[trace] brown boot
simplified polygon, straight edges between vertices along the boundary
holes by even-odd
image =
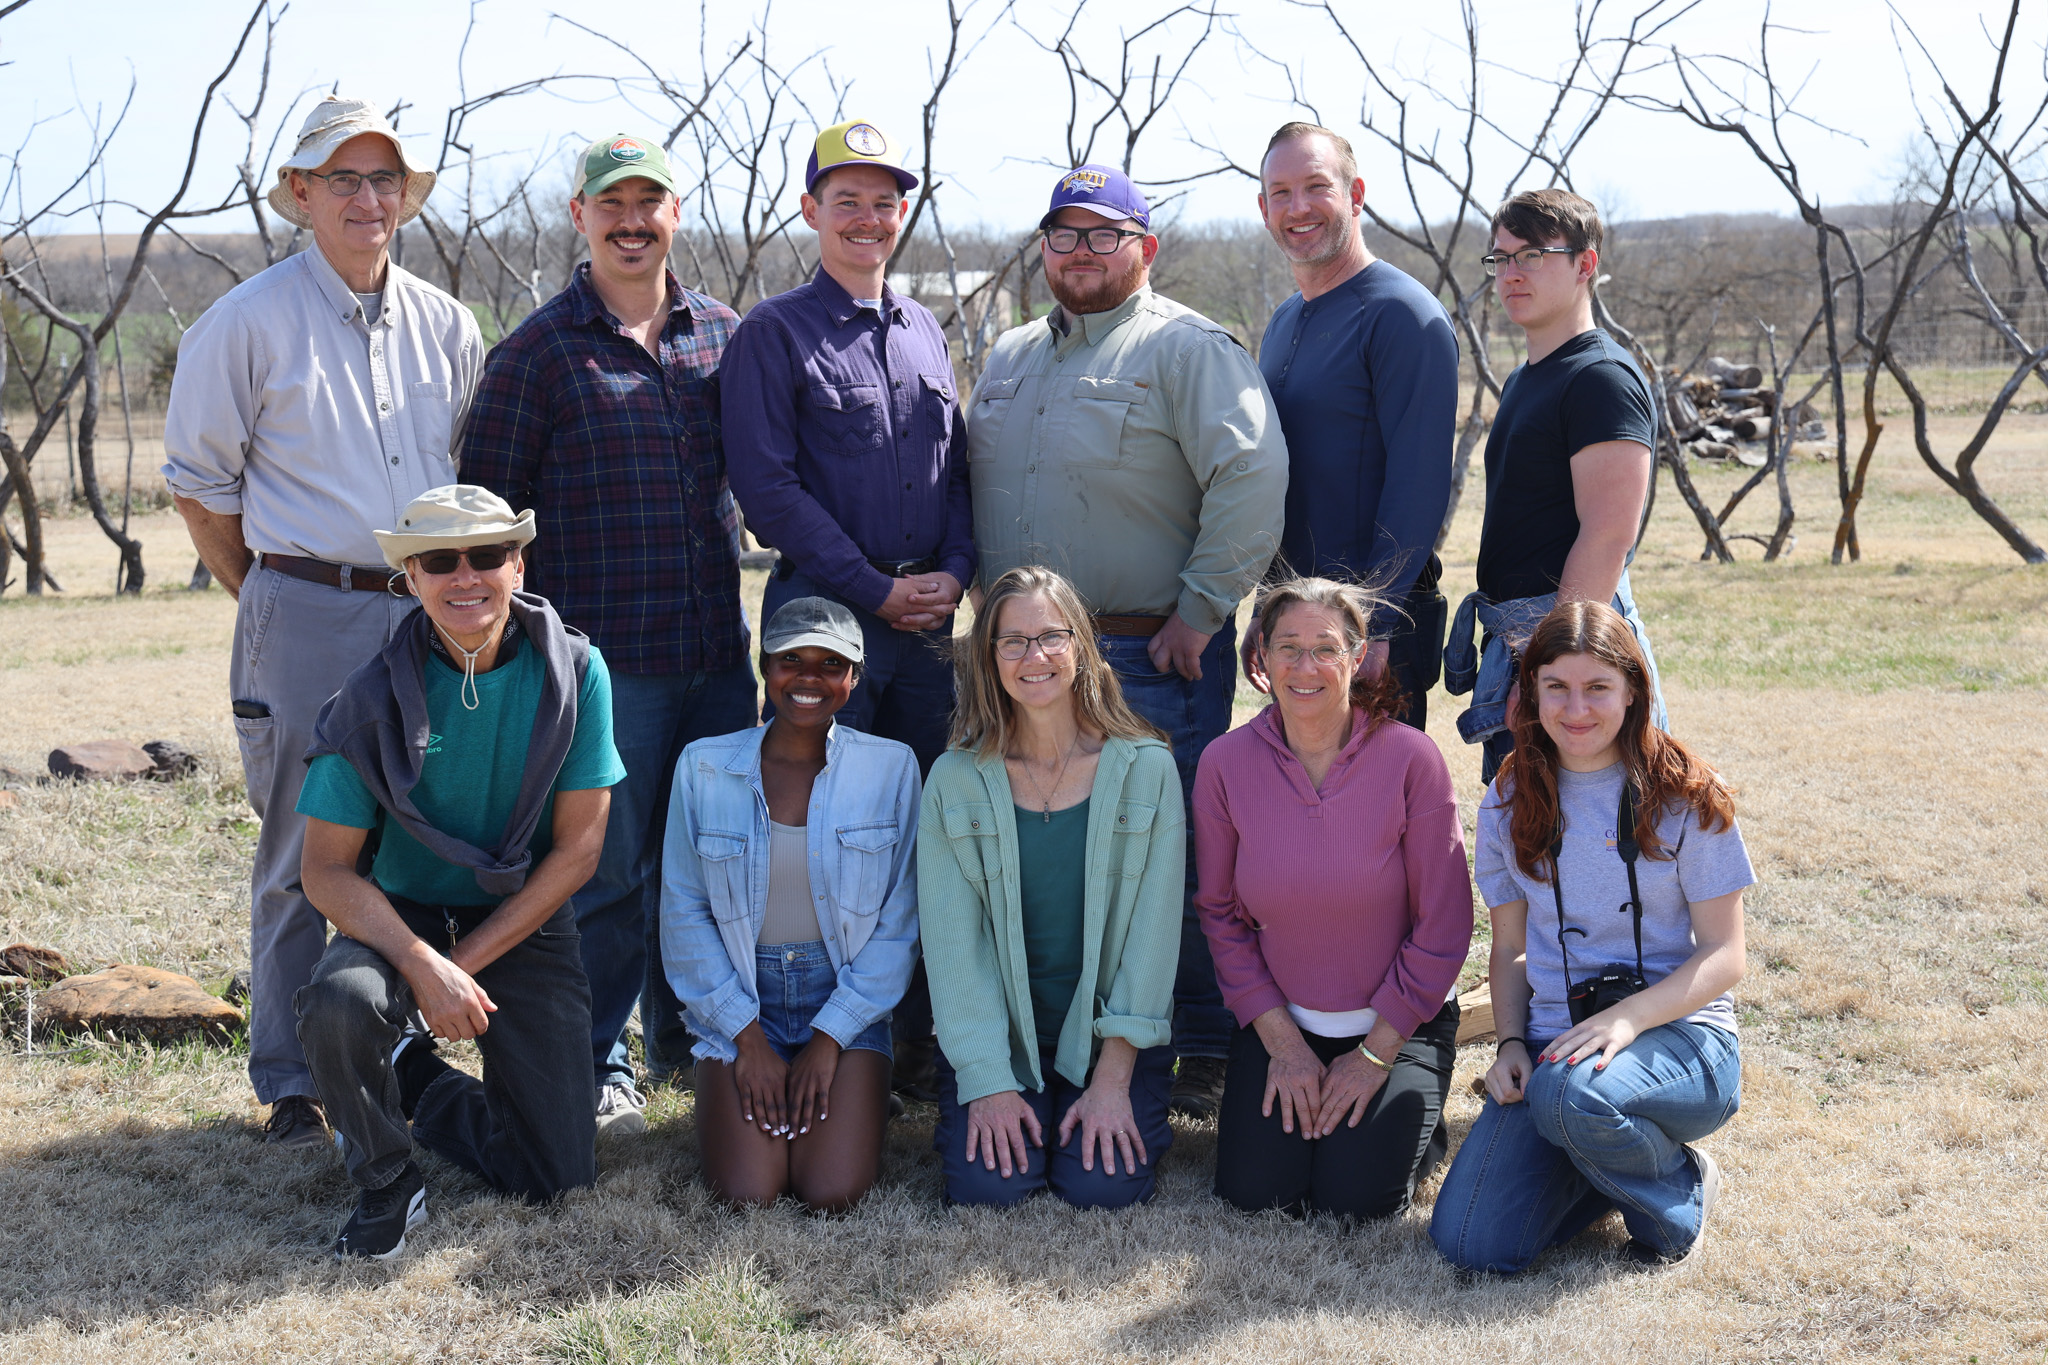
[[[327,1146],[330,1140],[322,1105],[313,1097],[296,1095],[282,1098],[275,1103],[265,1126],[264,1142],[288,1148],[310,1148]]]
[[[1177,1059],[1174,1081],[1170,1096],[1171,1112],[1200,1121],[1213,1120],[1217,1115],[1224,1088],[1226,1065],[1224,1058],[1182,1057]]]

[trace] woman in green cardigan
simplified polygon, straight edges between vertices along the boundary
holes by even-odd
[[[1165,739],[1130,710],[1094,639],[1085,607],[1069,582],[1049,569],[1026,566],[1006,573],[988,591],[963,650],[951,746],[930,771],[922,804],[918,851],[920,926],[939,1043],[940,1115],[935,1137],[949,1203],[1008,1205],[1045,1188],[1078,1207],[1124,1208],[1153,1194],[1155,1165],[1172,1141],[1166,1115],[1172,1064],[1170,1019],[1185,865],[1185,822],[1177,768]]]

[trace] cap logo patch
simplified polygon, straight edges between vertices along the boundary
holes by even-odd
[[[856,123],[847,128],[843,136],[846,146],[856,154],[868,157],[879,157],[887,151],[887,140],[874,126],[864,123]]]
[[[1080,169],[1069,174],[1062,182],[1062,187],[1065,191],[1080,193],[1093,193],[1101,190],[1107,186],[1107,175],[1103,172],[1090,169]]]
[[[621,137],[613,141],[608,150],[612,159],[622,162],[634,162],[644,159],[647,155],[646,149],[637,141],[631,138]]]

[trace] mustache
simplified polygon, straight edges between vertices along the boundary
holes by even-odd
[[[608,242],[618,242],[627,240],[652,242],[655,235],[651,230],[635,229],[618,229],[606,234],[604,239]]]

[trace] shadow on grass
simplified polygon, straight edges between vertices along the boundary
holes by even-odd
[[[1009,1211],[942,1208],[929,1105],[891,1125],[881,1183],[851,1216],[816,1218],[790,1203],[743,1213],[717,1204],[699,1183],[688,1097],[658,1092],[648,1135],[603,1144],[599,1185],[540,1210],[502,1199],[447,1164],[425,1156],[431,1217],[393,1264],[336,1264],[326,1252],[355,1195],[332,1152],[274,1150],[241,1119],[164,1124],[124,1118],[13,1145],[0,1169],[0,1207],[9,1210],[9,1274],[0,1281],[0,1331],[56,1322],[77,1333],[135,1321],[254,1313],[285,1295],[464,1295],[533,1324],[533,1349],[562,1360],[673,1358],[672,1338],[699,1340],[713,1327],[736,1334],[728,1359],[858,1359],[857,1335],[873,1332],[929,1350],[933,1332],[950,1345],[1010,1354],[1023,1338],[1091,1333],[1104,1355],[1171,1353],[1318,1314],[1373,1319],[1401,1332],[1544,1313],[1613,1276],[1610,1241],[1589,1237],[1514,1284],[1462,1283],[1426,1242],[1426,1209],[1355,1232],[1330,1221],[1244,1216],[1211,1197],[1214,1129],[1180,1125],[1152,1205],[1115,1213],[1077,1211],[1046,1198]],[[74,1065],[54,1083],[74,1098],[119,1104],[120,1074]]]

